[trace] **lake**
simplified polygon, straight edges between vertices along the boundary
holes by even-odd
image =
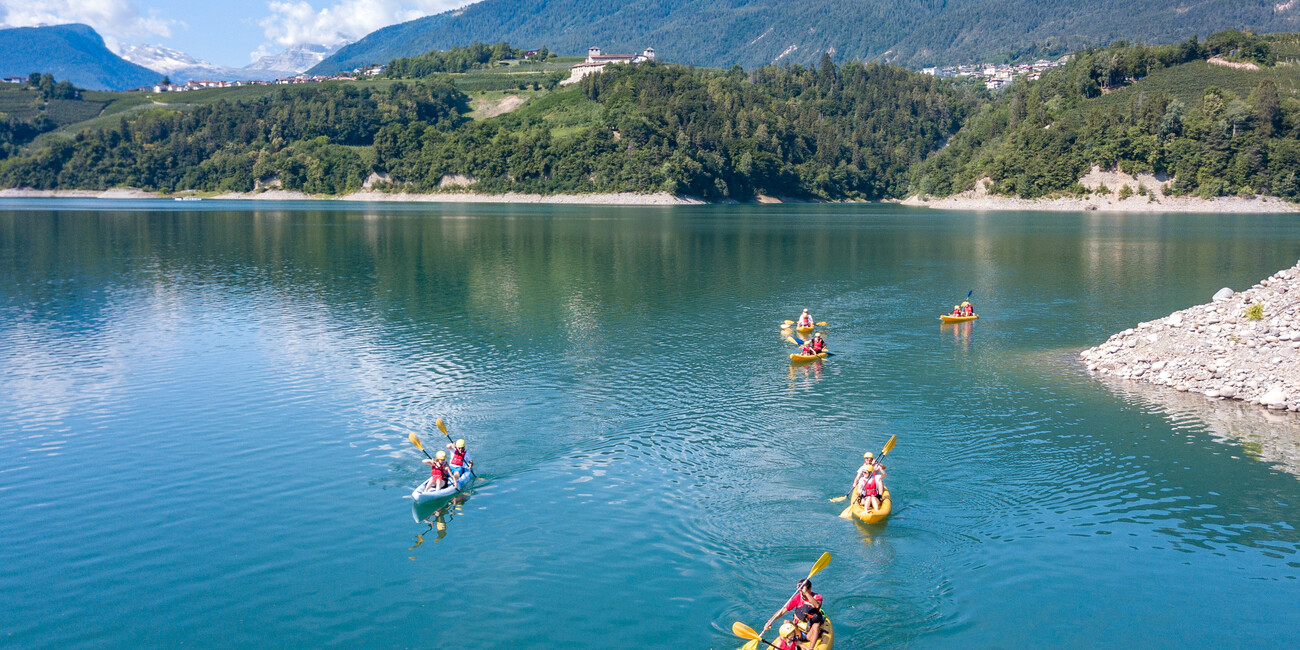
[[[6,646],[32,648],[176,646],[363,647],[739,647],[731,622],[761,627],[825,550],[834,561],[814,578],[842,647],[1290,645],[1300,624],[1300,426],[1295,418],[1086,376],[1076,353],[1136,324],[1206,300],[1223,285],[1241,290],[1300,259],[1300,221],[1289,215],[1152,215],[939,212],[885,205],[625,207],[134,201],[11,200],[0,203],[0,623]],[[407,495],[428,473],[406,433],[441,448],[436,417],[469,443],[481,481],[448,506],[415,509]],[[895,512],[885,525],[867,526],[836,518],[863,451],[878,451],[891,434],[899,441],[886,459]],[[833,358],[794,366],[778,325],[807,307],[823,321]],[[936,320],[970,292],[981,320],[956,327]]]

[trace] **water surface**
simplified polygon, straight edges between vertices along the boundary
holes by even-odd
[[[1119,330],[1205,300],[1222,285],[1241,289],[1300,259],[1300,223],[1290,216],[945,213],[888,206],[714,206],[655,208],[41,201],[6,201],[0,211],[0,627],[14,647],[263,646],[431,647],[480,637],[486,647],[735,647],[731,621],[761,626],[823,550],[835,559],[815,580],[837,629],[837,646],[1280,645],[1295,640],[1300,512],[1296,422],[1099,382],[1080,372],[1074,355]],[[415,511],[403,496],[425,476],[407,431],[441,445],[434,418],[470,441],[484,479],[457,508]],[[886,526],[864,527],[835,518],[858,458],[898,434],[888,465],[896,512]],[[824,321],[835,358],[792,368],[776,324],[807,306]],[[936,317],[972,290],[980,321],[940,327]]]

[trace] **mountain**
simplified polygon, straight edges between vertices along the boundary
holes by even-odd
[[[338,47],[329,47],[313,44],[305,44],[291,47],[276,54],[264,56],[243,69],[250,71],[283,71],[288,70],[296,73],[308,70],[336,51]]]
[[[506,41],[520,47],[546,46],[562,54],[584,54],[588,46],[598,45],[609,51],[636,51],[653,46],[662,60],[718,67],[740,64],[747,68],[779,61],[814,63],[827,51],[837,60],[875,59],[913,67],[1054,54],[1113,41],[1172,42],[1233,27],[1269,32],[1300,29],[1300,3],[1271,0],[897,0],[710,0],[650,0],[640,3],[613,3],[602,0],[483,0],[464,8],[380,29],[322,61],[312,72],[326,73],[468,43]]]
[[[119,54],[126,60],[166,75],[174,82],[181,83],[191,80],[254,80],[269,79],[296,74],[299,70],[281,70],[238,68],[213,64],[180,51],[156,45],[138,44],[123,47]]]
[[[56,79],[69,81],[78,87],[94,90],[122,90],[156,83],[162,76],[157,72],[125,60],[108,49],[99,34],[89,26],[80,24],[0,29],[0,76],[25,76],[32,72],[52,73]]]

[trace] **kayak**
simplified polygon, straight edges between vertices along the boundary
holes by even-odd
[[[824,630],[814,650],[833,650],[834,635],[833,626],[829,617],[825,615],[823,609],[824,621]],[[760,643],[757,648],[768,650],[771,647]]]
[[[973,321],[979,318],[979,315],[963,316],[940,315],[940,320],[945,323],[953,323]]]
[[[467,471],[460,476],[456,485],[448,485],[440,490],[430,490],[429,485],[433,477],[427,479],[413,490],[411,496],[416,503],[425,503],[452,496],[463,490],[473,480],[473,474]]]
[[[827,353],[823,352],[815,355],[806,355],[797,353],[793,353],[789,356],[792,362],[802,362],[811,361],[826,357]]]
[[[877,523],[889,517],[892,511],[892,503],[889,490],[885,488],[881,501],[881,506],[877,509],[873,511],[866,511],[862,505],[855,503],[851,508],[850,513],[861,521],[868,524]]]
[[[798,333],[804,334],[812,332],[815,329],[814,326],[810,326],[804,327],[805,326],[800,326],[795,328]]]

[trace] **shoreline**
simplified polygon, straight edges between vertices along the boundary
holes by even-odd
[[[1094,165],[1077,183],[1087,191],[1083,196],[1067,196],[1031,199],[991,194],[992,180],[987,177],[976,182],[974,189],[941,198],[914,194],[901,202],[905,205],[943,210],[997,211],[1050,211],[1073,212],[1087,211],[1133,213],[1285,213],[1300,212],[1300,206],[1277,197],[1268,196],[1204,198],[1168,195],[1164,192],[1171,178],[1163,174],[1139,173],[1131,175],[1116,169],[1103,169]],[[1120,198],[1125,191],[1129,196]]]
[[[1125,200],[1086,198],[1063,198],[1025,199],[1016,197],[955,195],[939,199],[914,196],[901,201],[902,205],[940,210],[995,211],[1001,212],[1020,211],[1081,212],[1089,211],[1119,213],[1184,213],[1189,214],[1222,213],[1277,214],[1300,212],[1300,207],[1274,197],[1219,197],[1212,199],[1181,197],[1167,197],[1153,203],[1136,197]]]
[[[1177,311],[1161,319],[1140,323],[1135,327],[1113,335],[1103,344],[1080,351],[1079,358],[1089,372],[1100,378],[1116,378],[1167,387],[1183,393],[1198,393],[1211,400],[1231,399],[1262,406],[1270,410],[1300,412],[1300,263],[1273,275],[1239,294],[1226,287],[1215,294],[1212,302]]]
[[[39,190],[28,188],[0,189],[0,199],[82,198],[86,199],[131,200],[173,199],[192,196],[206,200],[301,201],[394,202],[427,203],[481,203],[658,206],[703,205],[706,201],[676,196],[663,192],[646,194],[626,192],[620,193],[564,194],[547,195],[519,193],[481,194],[467,192],[445,193],[394,193],[366,190],[340,196],[316,195],[293,191],[275,190],[260,192],[229,192],[211,196],[199,196],[192,194],[169,195],[136,189],[84,190]]]

